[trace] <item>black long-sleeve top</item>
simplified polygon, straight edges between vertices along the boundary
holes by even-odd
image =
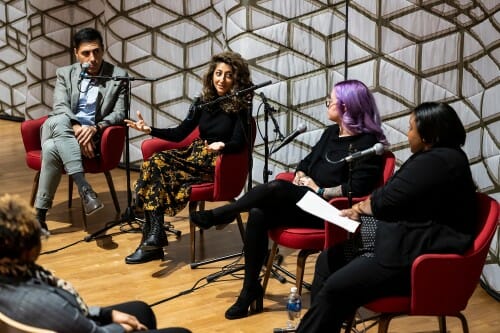
[[[296,171],[302,171],[313,179],[319,187],[334,187],[342,185],[342,195],[347,196],[349,189],[348,183],[349,175],[349,163],[332,163],[328,161],[336,162],[341,160],[350,154],[373,147],[378,141],[374,134],[362,133],[358,135],[339,137],[340,127],[336,124],[327,127],[319,140],[308,155],[298,164]],[[352,192],[353,196],[361,196],[369,194],[375,187],[381,176],[383,160],[381,156],[371,156],[359,160],[353,161],[351,179]]]
[[[152,127],[150,135],[163,139],[176,142],[180,141],[190,134],[199,125],[200,137],[202,140],[206,140],[209,144],[215,142],[224,142],[225,147],[220,151],[224,153],[235,153],[241,151],[247,143],[248,124],[247,119],[246,110],[241,110],[236,113],[228,113],[223,111],[218,105],[214,105],[206,107],[197,107],[201,102],[197,101],[191,105],[187,116],[177,127],[162,129]]]

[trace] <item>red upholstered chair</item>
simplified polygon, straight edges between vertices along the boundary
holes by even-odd
[[[89,159],[85,158],[83,160],[84,169],[85,173],[104,173],[117,214],[120,213],[120,207],[110,171],[118,166],[124,146],[126,130],[124,126],[110,126],[105,129],[102,134],[100,150],[101,154],[98,158]],[[28,167],[37,171],[34,179],[30,201],[33,206],[38,187],[41,165],[41,151],[40,128],[48,116],[45,116],[40,118],[32,120],[26,120],[21,123],[21,132],[26,154],[26,162]],[[72,203],[73,185],[72,177],[69,177],[68,208],[71,208]],[[86,216],[82,207],[82,212],[85,230],[87,226]]]
[[[363,307],[379,314],[378,333],[384,333],[388,331],[390,320],[395,317],[403,315],[414,316],[437,316],[441,333],[446,333],[446,316],[458,317],[461,321],[463,333],[469,332],[466,318],[461,312],[466,306],[479,281],[480,277],[491,242],[498,226],[499,206],[497,201],[485,194],[477,193],[476,195],[479,209],[477,221],[478,225],[478,233],[471,248],[463,255],[453,254],[425,254],[416,258],[412,265],[411,278],[411,295],[407,297],[384,297],[371,302]],[[352,320],[348,325],[345,332],[351,332]]]
[[[189,200],[189,211],[190,213],[199,209],[204,211],[204,202],[228,201],[232,202],[242,191],[247,179],[249,168],[249,149],[253,148],[253,144],[255,139],[255,121],[252,117],[252,130],[251,147],[247,147],[240,152],[235,154],[223,154],[219,155],[216,161],[214,183],[208,183],[196,184],[192,186],[191,194]],[[156,152],[188,146],[195,139],[199,137],[199,131],[197,127],[190,135],[180,142],[173,142],[157,138],[146,139],[142,143],[141,148],[144,161],[149,158]],[[194,263],[196,259],[196,225],[190,221],[190,247],[191,263]],[[244,226],[240,215],[237,215],[237,221],[241,237],[244,239]],[[202,228],[199,233],[203,233]]]
[[[297,249],[300,250],[297,258],[297,264],[296,264],[296,285],[300,294],[302,290],[304,271],[306,260],[309,255],[319,252],[326,248],[325,230],[326,228],[330,228],[334,225],[325,220],[325,229],[315,229],[315,228],[279,227],[269,230],[269,236],[273,243],[268,259],[263,284],[264,293],[266,289],[279,244],[287,248]],[[391,177],[395,168],[395,157],[391,151],[386,151],[383,156],[384,164],[383,174],[377,186],[383,185]],[[281,173],[276,176],[276,179],[293,181],[294,173],[292,172]],[[337,231],[337,241],[347,238],[348,232],[337,226],[335,230]],[[364,198],[353,198],[353,204],[363,200]],[[330,203],[335,202],[336,199],[331,200]]]

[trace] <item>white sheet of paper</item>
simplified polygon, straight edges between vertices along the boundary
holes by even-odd
[[[307,212],[316,216],[345,229],[350,232],[355,232],[358,227],[360,223],[356,221],[343,216],[339,215],[340,211],[335,207],[312,192],[308,191],[297,203],[297,206]]]

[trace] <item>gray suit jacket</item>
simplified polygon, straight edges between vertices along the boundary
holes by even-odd
[[[99,89],[95,119],[95,124],[103,128],[112,125],[121,123],[126,116],[126,101],[127,85],[118,80],[109,80],[99,79]],[[56,70],[56,82],[54,92],[53,110],[50,115],[66,114],[71,120],[76,121],[76,118],[79,95],[78,83],[81,71],[80,63],[76,63],[69,66],[61,67]],[[127,72],[123,69],[113,65],[104,61],[99,76],[108,76],[112,77],[121,76],[127,76]]]

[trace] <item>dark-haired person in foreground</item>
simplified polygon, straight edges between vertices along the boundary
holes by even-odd
[[[146,303],[139,301],[132,301],[106,307],[92,307],[87,305],[70,283],[55,276],[48,270],[36,264],[41,248],[41,227],[34,217],[32,209],[20,197],[6,194],[0,196],[0,312],[12,319],[27,325],[52,330],[59,333],[116,333],[144,331],[154,333],[190,333],[188,329],[180,328],[156,329],[156,317],[152,310]]]
[[[384,186],[373,191],[369,198],[342,212],[344,216],[361,221],[360,232],[349,241],[336,245],[321,253],[317,260],[311,295],[311,306],[304,316],[297,330],[302,333],[340,332],[343,322],[361,306],[378,298],[388,296],[409,295],[411,287],[411,266],[415,257],[425,253],[464,253],[471,245],[477,227],[474,222],[476,217],[475,185],[473,181],[467,157],[461,147],[465,142],[466,132],[456,112],[448,104],[428,102],[417,106],[410,116],[408,135],[409,145],[413,154]]]
[[[86,215],[90,215],[104,206],[85,178],[82,157],[93,158],[99,154],[100,138],[102,131],[108,126],[122,123],[126,115],[125,104],[126,87],[119,81],[82,78],[82,71],[91,76],[127,76],[126,71],[103,60],[104,50],[102,35],[94,28],[83,28],[73,36],[73,51],[77,62],[69,66],[58,68],[56,72],[56,81],[54,89],[53,108],[41,129],[42,155],[42,162],[37,193],[35,203],[37,218],[42,227],[42,232],[47,233],[46,215],[48,210],[52,205],[63,171],[70,175],[77,186]],[[89,68],[84,69],[83,64]]]

